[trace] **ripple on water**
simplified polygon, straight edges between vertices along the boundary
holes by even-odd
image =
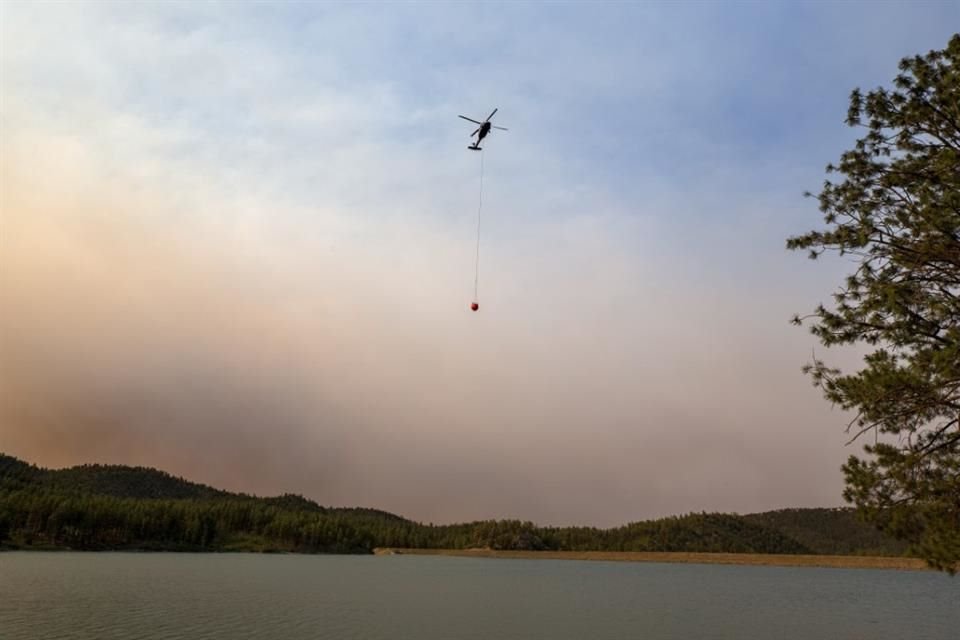
[[[243,554],[104,554],[13,552],[0,554],[0,636],[3,640],[72,639],[222,640],[247,638],[297,640],[408,638],[424,639],[597,638],[639,637],[644,639],[709,638],[797,640],[811,638],[948,640],[960,626],[960,580],[932,572],[525,560],[490,560],[420,556],[286,556]]]

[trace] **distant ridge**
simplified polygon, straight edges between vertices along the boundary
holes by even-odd
[[[896,540],[859,520],[853,508],[793,508],[746,515],[744,519],[755,524],[775,529],[795,540],[815,554],[866,555],[882,556],[887,555],[905,555],[908,550],[908,544]]]
[[[300,495],[258,497],[220,490],[147,467],[89,464],[58,470],[44,469],[0,452],[0,548],[105,550],[113,549],[221,551],[279,551],[317,553],[371,553],[377,547],[469,549],[583,551],[644,551],[902,556],[907,547],[859,521],[851,509],[787,509],[747,515],[701,513],[633,523],[608,529],[588,527],[541,527],[522,521],[484,521],[450,525],[424,525],[378,509],[325,507]]]

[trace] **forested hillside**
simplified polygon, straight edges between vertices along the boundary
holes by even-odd
[[[843,509],[796,509],[748,515],[702,513],[634,523],[609,529],[586,527],[541,527],[522,521],[486,521],[442,526],[417,523],[376,509],[324,507],[297,494],[266,498],[226,492],[143,467],[88,465],[59,470],[42,469],[0,453],[0,548],[63,548],[87,550],[118,549],[224,551],[234,550],[351,553],[370,553],[375,547],[474,548],[541,550],[655,551],[903,555],[906,548],[858,521],[852,511]]]
[[[744,516],[745,520],[757,525],[774,529],[795,540],[814,553],[821,554],[866,555],[906,555],[908,550],[907,543],[895,540],[860,520],[853,509],[809,509],[785,509]]]

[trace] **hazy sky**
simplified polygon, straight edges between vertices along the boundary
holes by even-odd
[[[220,487],[264,494],[298,492],[327,505],[367,505],[432,522],[515,516],[548,524],[610,524],[695,510],[747,512],[779,507],[841,505],[841,462],[859,446],[845,447],[844,414],[828,405],[800,371],[816,341],[787,320],[826,300],[850,264],[812,261],[784,249],[785,238],[820,224],[816,203],[801,194],[820,187],[824,169],[857,135],[843,124],[850,89],[889,85],[901,57],[944,47],[960,21],[957,3],[386,4],[117,2],[108,4],[3,2],[0,43],[0,450],[49,467],[96,462],[149,465]],[[465,150],[471,126],[455,116],[483,117],[496,106],[502,127],[487,139],[479,313],[471,313],[479,155]],[[826,354],[831,362],[856,365],[854,354]]]

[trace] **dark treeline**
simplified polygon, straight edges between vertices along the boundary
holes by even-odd
[[[702,513],[635,523],[609,529],[586,527],[542,527],[516,520],[476,522],[441,526],[417,523],[383,511],[355,508],[328,508],[297,495],[263,498],[221,491],[152,469],[119,466],[87,465],[60,470],[46,470],[0,454],[0,548],[64,548],[84,550],[134,549],[149,550],[272,551],[367,553],[378,547],[541,550],[654,551],[903,555],[906,548],[857,520],[849,509],[795,509],[746,516]]]

